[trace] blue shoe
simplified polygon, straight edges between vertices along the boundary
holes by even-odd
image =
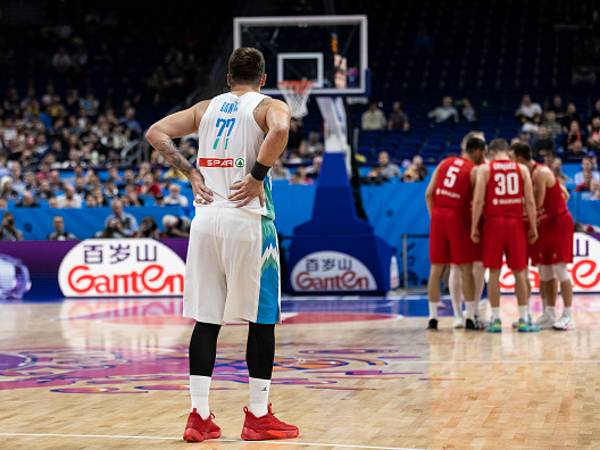
[[[488,326],[489,327],[485,330],[490,333],[501,333],[502,331],[502,324],[500,319],[497,318],[492,321],[492,323]]]
[[[519,319],[517,327],[518,332],[538,332],[540,331],[540,327],[536,325],[534,325],[531,321],[527,321],[523,319]]]

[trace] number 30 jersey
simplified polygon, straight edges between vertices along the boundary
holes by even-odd
[[[448,157],[441,162],[438,169],[435,187],[433,194],[433,208],[447,208],[462,211],[468,214],[471,207],[473,188],[471,182],[471,171],[475,164],[470,160],[458,157]]]
[[[523,198],[524,194],[523,179],[519,166],[516,162],[506,159],[496,160],[489,163],[490,171],[488,183],[486,188],[484,214],[485,218],[501,217],[508,218],[517,218],[522,221],[523,213]]]
[[[243,180],[250,172],[257,158],[265,134],[256,121],[254,115],[255,109],[267,96],[256,92],[247,92],[239,97],[230,92],[214,97],[211,101],[201,120],[198,131],[198,143],[197,166],[204,177],[206,185],[213,191],[214,202],[209,205],[202,205],[196,202],[194,206],[209,207],[236,207],[237,203],[227,199],[234,192],[229,188],[234,182]],[[271,181],[269,175],[265,179],[265,206],[261,207],[258,197],[243,208],[249,211],[274,219],[274,211],[271,193]]]

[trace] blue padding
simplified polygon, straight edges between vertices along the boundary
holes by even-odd
[[[323,161],[322,170],[319,176],[316,195],[311,220],[298,226],[294,230],[295,236],[306,235],[327,235],[336,234],[341,235],[372,234],[372,226],[366,222],[358,219],[356,215],[352,193],[349,187],[344,154],[340,153],[325,153]]]
[[[53,229],[52,222],[54,215],[60,215],[64,217],[66,230],[74,234],[79,239],[94,237],[95,233],[103,229],[106,217],[113,213],[110,207],[102,208],[60,209],[36,208],[11,208],[11,212],[14,214],[16,227],[23,232],[25,239],[32,240],[41,240],[46,239]],[[158,225],[162,228],[161,221],[163,216],[167,214],[178,216],[183,214],[183,210],[180,206],[155,207],[137,207],[125,208],[125,210],[135,216],[139,224],[143,217],[150,216],[154,218]]]

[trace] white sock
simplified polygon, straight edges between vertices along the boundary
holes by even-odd
[[[250,400],[248,408],[253,415],[257,417],[261,417],[267,414],[268,410],[269,391],[270,389],[271,380],[260,379],[256,378],[249,378],[249,396]]]
[[[477,305],[478,307],[478,302],[476,301],[473,301],[469,302],[465,302],[466,304],[466,318],[473,319],[476,313]]]
[[[429,307],[429,319],[435,318],[436,320],[437,318],[437,313],[438,303],[436,302],[430,302],[428,303]]]
[[[571,317],[572,315],[572,307],[565,307],[563,313],[564,316]]]
[[[495,321],[495,319],[500,319],[500,307],[492,307],[492,317]]]
[[[554,306],[547,306],[546,309],[547,315],[551,317],[551,318],[555,318],[556,317],[556,313],[555,308]]]
[[[211,377],[204,376],[190,375],[189,387],[191,399],[192,409],[195,408],[203,420],[206,420],[210,415],[209,403],[208,399],[209,395],[211,381]]]
[[[452,265],[450,270],[449,281],[448,286],[451,298],[453,309],[453,313],[455,318],[462,317],[462,286],[461,271],[459,267]]]
[[[519,319],[521,319],[527,321],[528,319],[528,307],[527,305],[523,306],[519,305],[518,310],[519,308]]]

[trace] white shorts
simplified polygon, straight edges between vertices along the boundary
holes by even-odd
[[[265,324],[274,324],[280,321],[280,281],[279,258],[276,229],[272,220],[260,215],[236,208],[198,207],[191,225],[186,267],[183,316],[207,323],[222,324],[229,322],[244,321]]]

